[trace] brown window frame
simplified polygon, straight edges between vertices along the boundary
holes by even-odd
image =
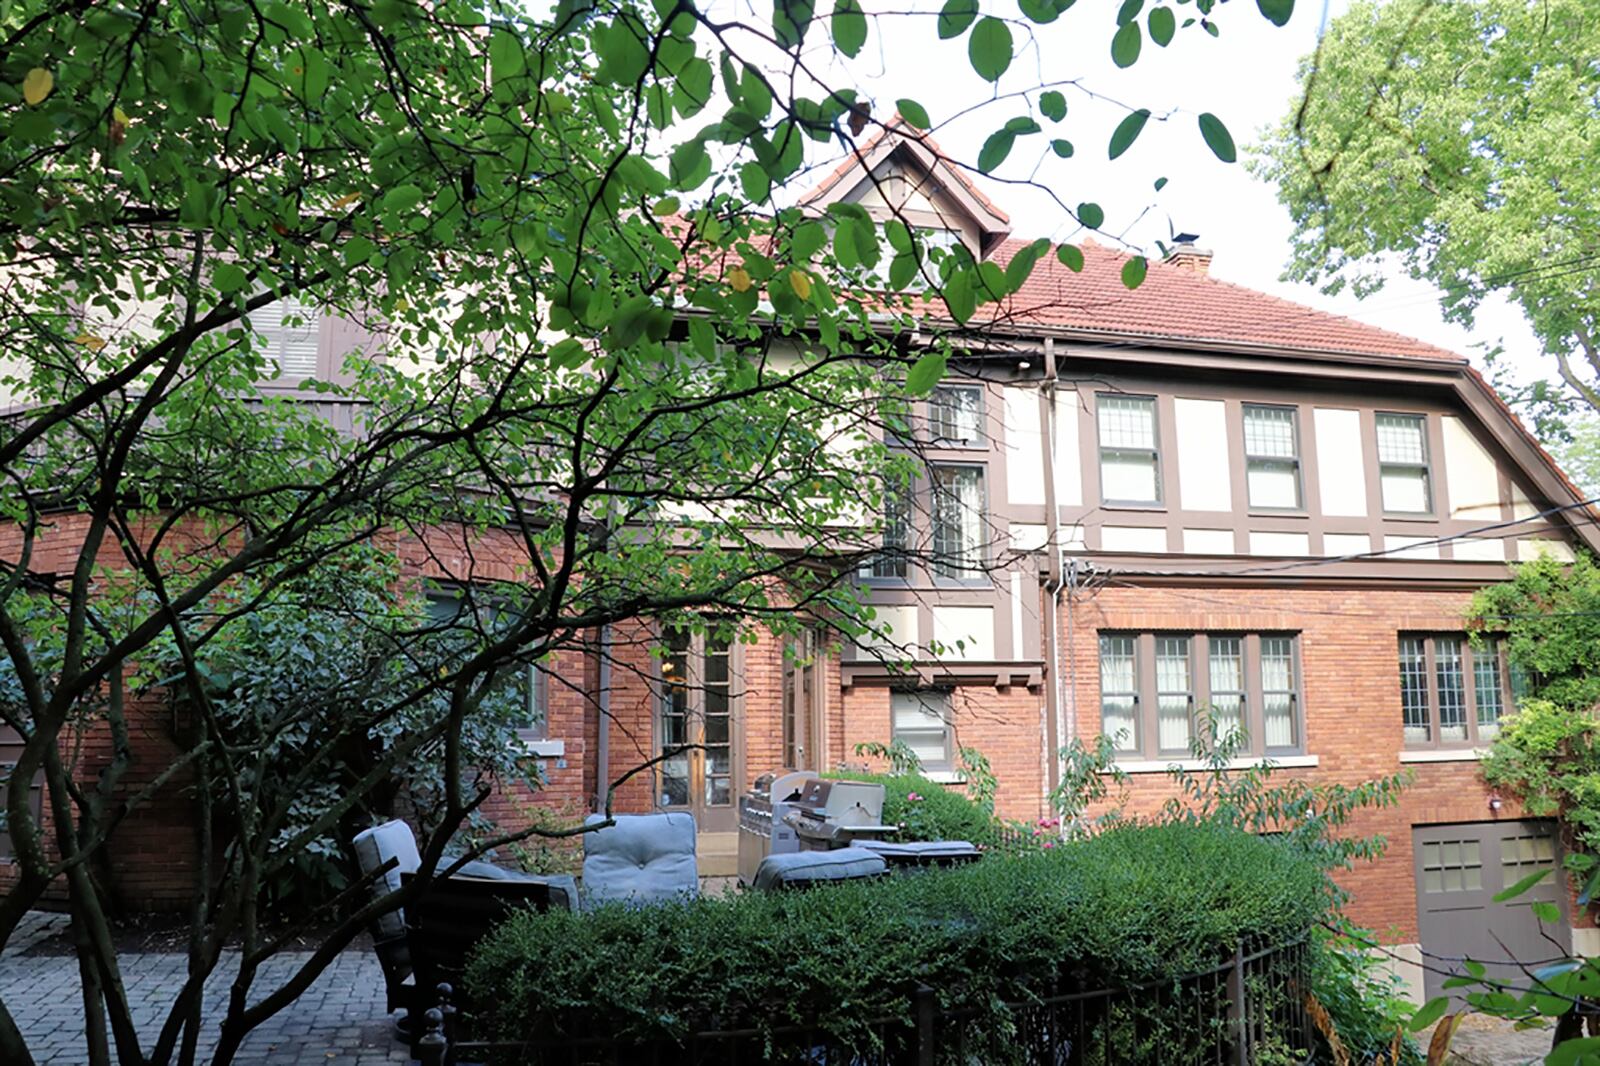
[[[1406,641],[1421,641],[1423,645],[1423,667],[1426,686],[1425,726],[1428,736],[1419,739],[1408,732],[1412,727],[1407,720],[1403,676],[1400,703],[1403,746],[1405,750],[1467,750],[1485,747],[1498,735],[1498,723],[1516,709],[1518,683],[1514,677],[1519,672],[1510,661],[1504,639],[1498,635],[1480,638],[1488,647],[1475,647],[1469,633],[1447,631],[1402,631],[1397,634],[1397,669],[1403,670],[1402,650]],[[1443,739],[1440,735],[1439,714],[1438,644],[1439,640],[1458,640],[1462,648],[1461,671],[1466,736],[1462,739]],[[1477,661],[1487,653],[1493,656],[1498,672],[1498,684],[1501,706],[1494,735],[1482,737],[1478,706]]]
[[[929,567],[937,584],[952,585],[987,585],[990,579],[986,571],[989,555],[983,527],[990,517],[990,490],[987,464],[979,462],[958,462],[932,461],[928,463],[929,507],[929,539],[932,555]],[[944,524],[941,509],[948,494],[940,484],[940,473],[946,471],[970,471],[976,474],[980,499],[978,510],[980,528],[977,543],[971,546],[972,559],[969,567],[966,560],[948,562],[941,541],[940,531]]]
[[[926,402],[926,437],[930,448],[958,451],[982,450],[988,448],[989,438],[987,422],[987,390],[981,382],[950,381],[933,387]],[[941,394],[968,392],[977,396],[977,435],[975,439],[965,441],[952,437],[942,436],[937,431],[940,427],[940,419],[935,415],[936,408],[950,406],[940,401]]]
[[[1249,511],[1288,514],[1303,514],[1307,510],[1302,452],[1303,441],[1300,429],[1299,406],[1289,404],[1242,402],[1240,417],[1240,433],[1243,445],[1246,505]],[[1292,453],[1289,457],[1255,454],[1251,452],[1249,427],[1251,411],[1284,412],[1288,414]],[[1250,474],[1253,464],[1291,465],[1294,481],[1295,503],[1289,507],[1257,503],[1251,496]]]
[[[1097,450],[1097,464],[1096,471],[1102,506],[1135,509],[1158,509],[1164,507],[1163,463],[1161,453],[1161,418],[1159,397],[1148,394],[1127,394],[1115,392],[1097,392],[1096,396],[1094,434]],[[1148,402],[1150,406],[1152,446],[1149,450],[1152,462],[1154,498],[1149,500],[1135,500],[1109,497],[1106,492],[1105,465],[1107,453],[1124,454],[1145,454],[1143,449],[1108,447],[1103,443],[1102,428],[1102,408],[1106,400],[1135,400]]]
[[[1189,737],[1196,736],[1199,709],[1211,705],[1211,638],[1234,638],[1241,641],[1244,702],[1242,720],[1247,742],[1237,756],[1254,760],[1305,755],[1306,739],[1300,632],[1272,630],[1170,630],[1138,631],[1107,629],[1098,632],[1099,642],[1112,637],[1133,639],[1135,687],[1131,693],[1114,693],[1133,696],[1135,729],[1132,747],[1116,749],[1119,758],[1158,761],[1191,757],[1190,749],[1163,748],[1160,743],[1159,694],[1156,659],[1159,639],[1186,638],[1189,643]],[[1267,746],[1266,741],[1262,640],[1277,638],[1290,640],[1292,687],[1289,691],[1294,744],[1287,746]]]
[[[873,553],[859,566],[857,576],[863,582],[898,584],[906,582],[910,577],[910,547],[912,542],[915,492],[914,486],[898,486],[885,477],[883,488],[884,527],[880,541],[882,550]]]
[[[1374,456],[1377,460],[1379,505],[1384,515],[1400,518],[1425,518],[1434,516],[1437,506],[1435,481],[1432,469],[1432,453],[1430,445],[1430,421],[1428,413],[1387,410],[1376,410],[1374,414]],[[1422,462],[1385,461],[1382,456],[1380,423],[1383,418],[1403,418],[1419,422],[1422,453]],[[1388,468],[1422,471],[1426,507],[1420,511],[1393,510],[1389,507],[1383,491],[1383,473]]]

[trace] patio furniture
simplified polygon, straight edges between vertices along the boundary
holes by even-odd
[[[613,902],[649,903],[698,897],[699,891],[695,823],[691,814],[677,812],[645,815],[615,815],[615,825],[585,833],[582,883],[585,908]],[[585,821],[591,825],[605,819],[596,813]]]
[[[817,884],[884,876],[889,870],[885,859],[860,846],[821,851],[804,851],[770,855],[761,861],[752,882],[754,889],[770,891],[803,887]]]
[[[978,861],[983,855],[973,843],[965,841],[934,841],[896,842],[876,840],[859,840],[854,847],[868,851],[883,858],[893,872],[908,872],[936,866],[947,867]]]
[[[420,865],[420,856],[412,829],[404,821],[394,820],[358,833],[351,842],[362,874],[373,875],[386,864],[390,864],[381,876],[373,876],[370,888],[372,898],[379,898],[402,887],[402,878],[415,873]],[[403,909],[394,909],[376,917],[369,928],[385,979],[387,1010],[412,1009],[419,1007],[418,988],[428,989],[424,999],[432,997],[432,984],[420,984],[413,978],[414,963],[408,938],[407,915]],[[506,870],[486,862],[476,861],[467,863],[456,876],[495,885],[531,884],[544,887],[550,904],[575,909],[577,900],[576,881],[569,875],[542,877]],[[454,860],[442,859],[441,870]],[[509,895],[516,898],[516,890],[508,889]]]

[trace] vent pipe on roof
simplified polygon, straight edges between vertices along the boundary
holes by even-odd
[[[1208,275],[1213,252],[1197,247],[1198,235],[1189,233],[1182,233],[1175,235],[1173,244],[1164,260],[1165,263],[1186,269],[1200,276]]]

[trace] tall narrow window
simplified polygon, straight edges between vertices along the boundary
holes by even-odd
[[[1405,740],[1409,743],[1424,742],[1430,740],[1429,693],[1425,644],[1422,638],[1402,637],[1399,643],[1399,662],[1402,714]]]
[[[1243,639],[1237,636],[1211,636],[1209,640],[1208,658],[1209,662],[1210,702],[1219,739],[1232,738],[1244,727],[1246,702]]]
[[[1163,752],[1188,752],[1190,747],[1191,723],[1194,702],[1191,675],[1190,638],[1158,636],[1156,640],[1156,669],[1159,748]]]
[[[984,487],[982,469],[974,466],[936,466],[932,468],[933,490],[933,544],[935,572],[941,577],[974,581],[982,576],[983,550]]]
[[[1293,749],[1298,746],[1295,709],[1296,685],[1293,637],[1288,636],[1262,636],[1261,641],[1261,656],[1264,743],[1267,750]]]
[[[860,570],[860,576],[871,578],[906,578],[911,529],[911,500],[908,488],[891,479],[885,479],[883,490],[883,514],[882,547]]]
[[[949,691],[922,689],[895,691],[891,696],[894,739],[903,743],[915,754],[925,770],[947,770],[951,768],[950,737],[951,698]]]
[[[1101,491],[1103,502],[1133,504],[1160,502],[1160,467],[1154,398],[1101,394],[1097,398],[1097,417],[1100,454]]]
[[[1431,487],[1426,438],[1426,420],[1424,415],[1381,413],[1376,416],[1378,454],[1383,508],[1387,512],[1403,514],[1428,514],[1432,510]]]
[[[687,632],[671,631],[666,638],[667,655],[662,660],[661,670],[663,681],[660,733],[660,745],[664,758],[659,764],[659,783],[660,803],[664,806],[687,806],[690,800],[691,752],[682,749],[691,743],[691,714],[690,652],[693,637]]]
[[[1102,715],[1102,733],[1111,738],[1118,752],[1135,752],[1140,749],[1137,724],[1138,684],[1135,655],[1135,637],[1128,635],[1102,635],[1099,642]]]
[[[983,387],[974,385],[944,385],[934,388],[929,400],[929,438],[932,446],[961,448],[981,446],[984,440]]]
[[[264,353],[277,378],[296,380],[316,376],[319,371],[320,310],[314,305],[291,297],[265,305],[250,315],[252,326],[266,339]]]
[[[729,643],[724,640],[714,640],[708,636],[705,642],[703,672],[704,707],[703,732],[704,756],[704,803],[711,806],[728,806],[732,801],[732,770],[731,721],[732,699]]]
[[[1483,648],[1473,648],[1474,693],[1476,704],[1476,719],[1478,735],[1483,740],[1491,740],[1498,735],[1500,718],[1506,709],[1499,660],[1499,642],[1487,642]]]
[[[1254,508],[1297,510],[1302,507],[1300,466],[1296,411],[1291,407],[1244,404],[1243,413],[1246,471],[1249,505]]]

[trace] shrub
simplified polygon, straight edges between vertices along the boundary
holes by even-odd
[[[901,826],[900,838],[907,841],[962,840],[985,845],[997,844],[1004,827],[987,808],[967,797],[916,773],[881,774],[851,771],[839,771],[825,776],[879,783],[885,786],[885,798],[882,816],[884,823]]]
[[[676,1040],[693,1031],[748,1026],[763,1032],[804,1024],[845,1047],[872,1046],[872,1019],[905,1015],[907,999],[919,983],[936,989],[943,1009],[970,1009],[993,1034],[1008,1030],[1001,1002],[1062,978],[1095,987],[1175,977],[1214,966],[1242,943],[1302,936],[1326,911],[1329,899],[1326,877],[1297,849],[1234,830],[1203,826],[1125,827],[1041,854],[996,856],[953,870],[785,893],[756,894],[634,909],[614,907],[590,913],[517,914],[478,947],[465,974],[469,998],[484,1007],[477,1026],[488,1040],[601,1034],[629,1041]]]
[[[1403,981],[1364,945],[1373,941],[1372,934],[1350,928],[1351,936],[1319,932],[1313,957],[1312,996],[1327,1014],[1319,1020],[1313,1008],[1313,1020],[1331,1046],[1336,1039],[1353,1066],[1422,1066],[1423,1058],[1404,1027],[1416,1008],[1407,1001]]]

